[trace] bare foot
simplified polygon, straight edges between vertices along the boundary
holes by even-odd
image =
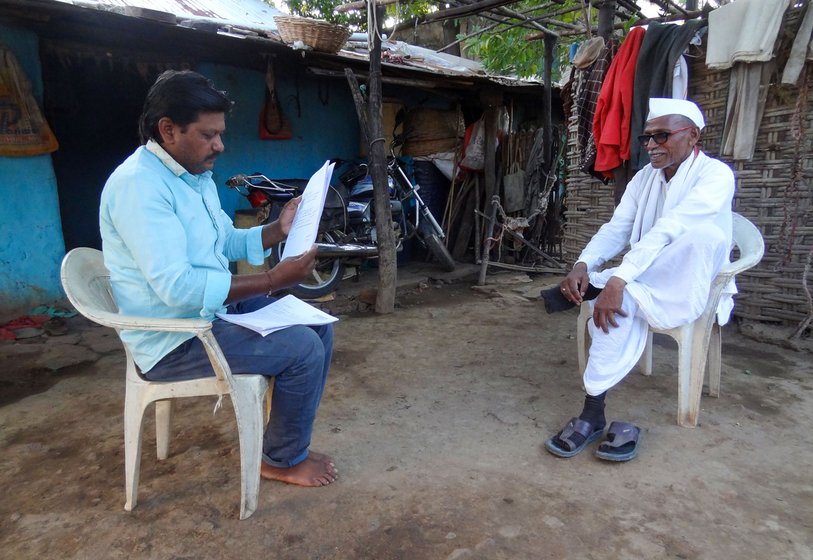
[[[325,486],[335,481],[337,477],[336,471],[332,464],[324,462],[313,457],[311,453],[304,461],[290,468],[283,468],[270,466],[263,461],[261,467],[261,477],[270,480],[277,480],[291,484],[309,487],[314,487]]]
[[[311,450],[309,450],[309,454],[308,456],[314,459],[331,465],[331,466],[335,466],[332,458],[328,455]]]

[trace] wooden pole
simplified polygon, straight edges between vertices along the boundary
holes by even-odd
[[[485,147],[484,145],[485,155],[484,173],[486,200],[490,200],[492,196],[498,194],[496,160],[497,136],[499,125],[500,108],[502,105],[502,93],[497,90],[483,90],[480,95],[480,101],[484,111],[483,117],[484,123]]]
[[[370,162],[370,173],[373,181],[376,224],[379,254],[379,281],[375,307],[376,313],[390,313],[394,311],[397,271],[395,239],[392,221],[387,174],[387,159],[385,151],[385,137],[383,129],[383,108],[381,58],[381,26],[385,16],[384,9],[371,6],[368,10],[368,31],[372,36],[372,48],[369,55],[370,61],[368,115],[368,122],[370,130],[369,146]]]
[[[554,56],[554,51],[557,38],[552,35],[546,35],[544,41],[544,57],[545,61],[544,74],[545,87],[544,94],[543,110],[545,119],[544,128],[544,164],[546,171],[550,173],[554,169],[555,164],[552,146],[553,131],[552,120],[552,67]]]
[[[607,40],[611,37],[613,29],[613,25],[616,6],[616,0],[606,0],[599,6],[598,21],[598,35]]]
[[[490,220],[485,229],[487,233],[484,238],[482,249],[482,256],[481,265],[478,282],[479,287],[485,285],[486,276],[490,258],[491,242],[491,238],[493,238],[496,221],[497,211],[500,204],[499,196],[494,195],[491,199],[492,206],[489,219]]]

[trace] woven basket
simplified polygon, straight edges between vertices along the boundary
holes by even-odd
[[[331,53],[337,53],[342,47],[350,36],[351,32],[348,28],[323,21],[295,16],[274,16],[280,36],[286,44],[292,44],[299,40],[316,51]]]

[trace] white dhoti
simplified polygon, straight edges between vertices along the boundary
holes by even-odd
[[[693,228],[663,248],[650,267],[625,286],[622,308],[628,316],[615,315],[618,327],[611,327],[607,335],[592,320],[588,320],[588,330],[592,340],[583,379],[586,392],[590,395],[598,395],[618,384],[638,362],[646,345],[648,325],[661,329],[674,328],[694,321],[701,315],[707,304],[712,281],[728,258],[729,252],[728,239],[714,223]],[[602,289],[616,269],[612,268],[590,274],[590,283]],[[595,299],[589,304],[594,307]]]

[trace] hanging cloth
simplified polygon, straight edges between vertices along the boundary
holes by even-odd
[[[772,74],[776,64],[772,61],[761,63],[736,63],[730,71],[729,84],[729,92],[726,109],[726,114],[721,142],[720,154],[736,160],[750,160],[753,156],[762,117],[763,116]]]
[[[789,56],[782,75],[782,84],[796,84],[805,62],[813,60],[813,10],[809,4],[803,20],[801,22]]]
[[[648,112],[649,98],[673,97],[673,82],[675,65],[695,36],[706,26],[706,22],[700,19],[687,21],[683,25],[650,23],[645,38],[641,46],[636,65],[632,113],[630,124],[630,172],[639,170],[649,163],[649,158],[644,146],[636,138],[643,133]]]
[[[706,55],[707,68],[720,70],[730,68],[737,62],[764,62],[772,59],[776,41],[785,11],[792,4],[794,0],[737,0],[709,12],[709,37]]]
[[[5,47],[0,47],[0,156],[30,156],[50,153],[58,149],[58,143],[41,112],[33,95],[31,84],[11,50]]]
[[[631,30],[611,64],[600,93],[593,122],[593,132],[597,151],[594,169],[612,179],[613,170],[629,159],[630,141],[630,119],[632,114],[633,88],[638,54],[645,35],[649,33],[641,27],[636,27]]]

